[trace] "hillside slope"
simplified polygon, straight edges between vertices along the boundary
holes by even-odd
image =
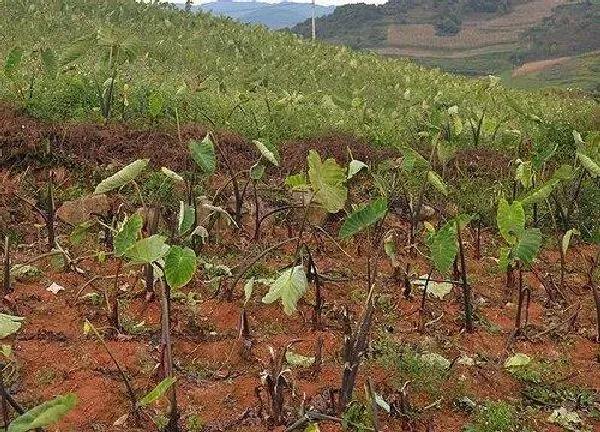
[[[485,131],[489,132],[489,145],[501,144],[497,129],[505,124],[514,129],[531,127],[528,119],[518,117],[511,101],[517,101],[523,111],[565,124],[565,131],[592,129],[590,123],[599,117],[597,104],[571,95],[530,93],[508,90],[500,86],[491,87],[488,80],[474,80],[424,68],[409,62],[305,40],[295,35],[236,23],[228,19],[183,13],[167,5],[143,4],[130,0],[99,2],[92,0],[33,0],[26,3],[19,0],[4,0],[0,5],[0,15],[7,18],[0,28],[0,58],[5,59],[4,73],[0,73],[0,99],[16,102],[37,117],[52,120],[117,120],[150,124],[194,121],[232,130],[246,137],[279,140],[312,137],[333,131],[346,132],[386,147],[414,141],[414,125],[423,125],[431,110],[443,112],[455,104],[467,115],[486,109]]]

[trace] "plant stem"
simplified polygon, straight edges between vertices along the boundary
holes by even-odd
[[[161,318],[162,340],[164,348],[164,353],[163,362],[165,378],[173,376],[173,362],[170,329],[170,313],[171,309],[170,290],[169,285],[160,278],[161,290]],[[170,432],[177,432],[179,416],[176,392],[176,384],[174,383],[169,390],[170,396],[171,411],[169,421],[165,431]]]
[[[461,266],[461,272],[463,293],[465,312],[465,328],[468,333],[472,333],[474,329],[473,322],[473,311],[472,292],[468,283],[466,262],[460,224],[457,218],[456,223],[459,251]]]
[[[47,247],[49,251],[53,249],[55,244],[54,221],[54,208],[53,177],[53,173],[51,169],[48,174],[47,192],[46,207],[46,217],[45,219],[47,231],[47,240],[48,242]]]
[[[4,249],[3,272],[3,296],[8,294],[12,291],[10,284],[10,240],[8,236],[5,236],[4,243]]]
[[[594,274],[599,263],[600,259],[600,250],[596,258],[590,258],[590,267],[588,273],[588,281],[591,288],[593,294],[596,311],[597,328],[596,341],[600,344],[600,294],[599,290],[594,281]]]
[[[112,326],[116,328],[120,332],[119,308],[118,295],[119,297],[119,289],[118,285],[119,277],[123,262],[121,258],[118,261],[116,273],[115,277],[113,299],[111,311],[111,316],[110,321]]]
[[[425,308],[426,302],[427,290],[433,271],[433,267],[431,265],[423,288],[423,292],[421,300],[421,303],[419,311],[419,330],[422,334],[425,328],[424,322],[425,324]]]
[[[90,322],[86,320],[87,323],[96,337],[100,342],[107,353],[115,365],[125,385],[130,400],[132,413],[137,414],[137,398],[126,373],[112,353],[104,339],[95,327]]]

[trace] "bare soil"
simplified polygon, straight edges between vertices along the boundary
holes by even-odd
[[[522,352],[553,365],[566,365],[556,378],[561,385],[590,388],[597,408],[600,401],[600,346],[594,340],[594,304],[586,278],[585,258],[596,253],[597,248],[577,243],[567,256],[566,304],[554,304],[539,281],[528,272],[524,281],[531,290],[528,323],[522,336],[510,343],[515,313],[514,293],[508,292],[496,263],[500,243],[493,230],[484,228],[482,235],[482,258],[475,260],[475,230],[466,231],[467,266],[477,308],[476,332],[467,334],[462,327],[462,298],[457,288],[442,300],[427,299],[426,331],[418,333],[419,290],[406,297],[388,261],[379,259],[376,289],[379,298],[369,351],[361,367],[355,394],[361,399],[363,383],[369,376],[388,401],[398,396],[400,384],[395,370],[378,363],[377,345],[397,343],[418,350],[436,352],[453,361],[464,355],[478,360],[475,366],[453,366],[443,386],[438,406],[427,392],[415,390],[417,383],[407,385],[413,414],[410,420],[379,414],[384,429],[392,431],[458,431],[473,418],[455,405],[454,395],[465,394],[475,401],[502,400],[519,405],[526,385],[504,370],[503,361],[514,352]],[[245,431],[284,430],[283,426],[270,426],[263,421],[267,401],[256,398],[271,347],[279,349],[293,342],[293,352],[312,357],[317,338],[323,338],[323,370],[314,377],[294,365],[286,401],[291,421],[304,401],[306,407],[319,406],[324,391],[340,388],[343,335],[339,314],[346,306],[358,320],[366,294],[367,240],[335,242],[340,221],[329,221],[322,230],[314,229],[306,237],[320,274],[325,275],[323,328],[314,331],[311,324],[313,287],[300,303],[298,314],[286,317],[279,303],[267,305],[260,302],[267,289],[258,285],[246,307],[252,332],[251,356],[244,358],[239,355],[238,323],[243,304],[242,282],[237,286],[231,303],[216,297],[207,272],[201,271],[173,302],[173,334],[178,396],[184,430]],[[15,360],[13,373],[8,377],[10,392],[27,408],[62,393],[75,392],[80,400],[76,408],[49,431],[157,431],[151,419],[164,413],[165,401],[153,404],[137,422],[130,418],[118,424],[129,407],[126,391],[112,362],[98,341],[81,331],[86,318],[105,334],[109,348],[130,377],[139,397],[161,382],[155,370],[159,360],[160,312],[158,303],[145,301],[139,268],[128,267],[119,284],[121,291],[120,313],[125,329],[119,336],[110,329],[104,294],[112,292],[116,262],[110,257],[103,263],[94,256],[77,262],[82,273],[58,270],[49,258],[37,262],[44,276],[36,282],[16,282],[12,293],[4,298],[2,312],[22,316],[27,320],[20,332],[2,343],[12,344]],[[0,182],[0,205],[14,215],[9,230],[20,233],[22,239],[12,256],[13,263],[23,263],[45,252],[43,238],[39,238],[36,214],[13,195],[44,186],[35,169],[41,162],[30,155],[49,138],[64,158],[54,162],[53,169],[64,173],[63,189],[77,185],[81,176],[109,164],[121,164],[145,156],[155,165],[184,170],[188,163],[175,131],[136,131],[121,125],[65,125],[43,124],[7,109],[0,110]],[[297,233],[297,227],[284,221],[267,226],[259,246],[253,243],[251,225],[237,233],[227,228],[219,228],[217,239],[201,249],[203,259],[234,267],[258,249]],[[348,146],[356,159],[371,160],[394,156],[395,152],[375,150],[362,141],[342,136],[331,136],[308,141],[281,143],[282,169],[273,175],[301,171],[309,148],[345,163]],[[247,169],[258,156],[251,143],[230,133],[219,133],[218,138],[227,157],[236,168]],[[458,162],[491,175],[503,175],[498,167],[505,157],[500,154],[470,151],[459,155]],[[255,267],[257,278],[272,274],[290,264],[296,246],[290,243]],[[533,267],[539,274],[558,272],[558,255],[551,250],[544,252]],[[411,263],[416,275],[425,274],[430,266],[422,255],[413,256],[398,247],[400,263]],[[561,430],[545,422],[553,407],[542,407],[530,421],[532,429],[540,432]],[[93,239],[70,250],[73,258],[93,255],[103,247]],[[407,221],[392,214],[385,227],[398,232],[401,246],[407,231]],[[183,140],[202,138],[207,130],[193,124],[182,127]],[[57,231],[65,245],[71,228],[58,224]],[[45,289],[53,281],[66,288],[55,295]],[[203,428],[191,429],[193,415],[203,420]],[[194,308],[184,298],[194,292],[199,300]],[[339,431],[339,424],[322,424],[322,431]],[[562,323],[577,307],[581,309],[573,321]],[[84,295],[93,292],[100,294],[97,304]],[[595,431],[600,431],[597,420],[585,418]],[[81,161],[80,165],[60,165],[60,160]]]

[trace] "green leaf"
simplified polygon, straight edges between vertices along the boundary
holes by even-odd
[[[578,230],[573,228],[573,229],[568,230],[564,235],[562,239],[561,246],[563,255],[566,255],[573,235],[579,235],[580,233]]]
[[[427,288],[427,293],[441,300],[448,294],[452,291],[452,283],[442,282],[429,281]]]
[[[201,141],[193,140],[189,141],[188,146],[192,158],[198,166],[205,174],[212,175],[216,170],[216,158],[215,147],[210,135],[208,135]]]
[[[542,244],[542,234],[540,230],[536,228],[528,228],[521,235],[518,243],[514,250],[514,256],[526,264],[530,264],[537,255]]]
[[[178,230],[179,234],[185,233],[193,227],[195,219],[195,215],[194,208],[186,204],[182,201],[180,201],[180,205],[178,217]]]
[[[70,234],[69,236],[69,240],[72,245],[80,245],[85,239],[89,233],[90,228],[95,225],[95,221],[91,220],[88,220],[76,226]]]
[[[25,318],[23,317],[13,316],[4,314],[0,314],[0,338],[4,338],[17,332],[21,327]]]
[[[162,168],[161,166],[161,172],[168,178],[175,181],[182,182],[184,181],[183,177],[181,176],[177,173],[163,166]]]
[[[41,428],[55,423],[71,410],[77,403],[77,395],[71,392],[70,394],[62,395],[35,407],[13,420],[8,427],[7,432],[26,432],[37,428]]]
[[[248,303],[251,297],[253,290],[255,282],[255,277],[253,276],[245,283],[244,288],[244,295],[245,299],[244,304]]]
[[[521,202],[523,206],[528,206],[537,203],[543,202],[550,196],[552,192],[555,188],[558,183],[559,182],[550,180],[546,183],[540,186],[522,198]]]
[[[286,314],[291,315],[296,309],[297,302],[304,294],[307,288],[308,284],[304,271],[303,266],[296,266],[286,270],[271,284],[268,292],[262,299],[263,303],[269,304],[281,299]]]
[[[256,181],[260,180],[263,176],[265,171],[265,166],[259,163],[255,163],[257,164],[252,165],[250,169],[250,177],[251,179]]]
[[[279,166],[279,160],[280,158],[278,150],[270,143],[256,140],[253,142],[260,152],[263,158],[265,159],[275,166]]]
[[[149,161],[148,159],[138,159],[125,167],[113,175],[102,181],[94,190],[94,194],[102,194],[121,187],[133,181],[140,173],[146,169]]]
[[[293,352],[294,351],[287,350],[285,354],[286,363],[293,366],[310,367],[315,361],[315,357],[306,357]]]
[[[125,252],[125,256],[131,260],[132,264],[149,264],[158,260],[166,256],[170,247],[165,242],[165,237],[158,235],[153,235],[153,236],[146,238],[140,240],[132,246]]]
[[[139,213],[135,213],[125,220],[116,234],[114,238],[114,252],[116,257],[122,257],[135,243],[141,234],[141,230],[143,225],[143,221],[142,217]]]
[[[502,248],[500,251],[499,263],[499,267],[500,271],[505,272],[509,269],[508,268],[510,257],[511,250],[508,248]]]
[[[433,237],[429,247],[432,261],[436,269],[443,274],[447,273],[453,265],[458,249],[455,230],[452,221],[443,226]]]
[[[348,168],[347,179],[351,179],[363,169],[368,167],[365,163],[359,160],[355,160],[353,159],[350,163]]]
[[[149,405],[163,396],[167,390],[173,386],[178,379],[175,377],[171,376],[166,378],[162,381],[152,390],[141,399],[137,402],[137,406],[140,407],[148,406]]]
[[[533,187],[534,181],[534,173],[531,161],[522,161],[517,167],[515,173],[515,179],[520,182],[525,189],[529,189]]]
[[[392,268],[399,268],[399,263],[397,259],[396,250],[396,235],[393,231],[383,239],[384,250],[391,262]]]
[[[304,431],[305,432],[320,432],[320,429],[316,423],[311,423],[309,424],[308,424]]]
[[[4,67],[4,71],[5,75],[10,77],[19,65],[23,59],[24,51],[21,47],[14,47],[8,54],[5,59]]]
[[[452,128],[455,136],[460,136],[463,130],[463,124],[461,119],[460,116],[456,115],[451,115],[450,117],[452,124]]]
[[[576,152],[576,156],[579,161],[586,171],[594,178],[600,177],[600,165],[590,157],[580,152]]]
[[[390,413],[391,408],[389,404],[380,394],[374,393],[374,395],[375,403],[386,412]]]
[[[189,248],[184,248],[177,246],[172,246],[166,256],[164,267],[165,278],[169,286],[173,288],[179,288],[188,284],[195,274],[197,265],[196,256],[195,252]]]
[[[515,368],[525,366],[531,363],[532,359],[527,355],[523,353],[517,353],[505,361],[504,366],[507,369]]]
[[[328,159],[323,162],[317,152],[310,150],[308,157],[308,164],[309,168],[308,172],[311,185],[315,194],[316,200],[330,213],[335,213],[344,208],[347,196],[347,189],[345,185],[346,175],[346,170],[338,165],[334,159]]]
[[[56,75],[57,71],[57,59],[55,53],[50,49],[46,49],[41,52],[41,58],[45,73],[51,76]]]
[[[516,243],[517,237],[521,235],[525,228],[525,212],[521,202],[515,201],[510,205],[505,198],[500,198],[497,213],[497,224],[503,238],[511,245]]]
[[[300,173],[287,177],[285,180],[285,185],[293,188],[296,187],[307,186],[306,177],[304,173]]]
[[[448,194],[448,190],[447,186],[440,176],[435,172],[433,171],[428,171],[427,175],[427,179],[430,184],[440,193],[445,196],[449,195]]]
[[[352,213],[344,223],[341,228],[339,234],[339,238],[348,238],[373,225],[384,217],[388,210],[387,198],[381,197],[368,205]]]
[[[559,184],[563,181],[570,180],[573,176],[573,168],[569,165],[563,165],[555,171],[550,179],[545,183],[541,185],[524,197],[521,201],[524,206],[532,205],[534,203],[539,203],[545,201]]]
[[[429,168],[429,162],[420,154],[416,151],[408,147],[401,147],[400,150],[403,154],[402,163],[402,170],[409,174],[416,169],[421,172]]]

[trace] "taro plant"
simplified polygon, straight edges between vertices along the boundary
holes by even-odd
[[[50,77],[55,77],[58,72],[58,59],[56,54],[51,48],[43,47],[37,47],[32,50],[28,51],[19,46],[15,46],[7,55],[4,62],[4,75],[9,78],[15,87],[15,91],[26,103],[33,99],[34,95],[35,82],[39,74],[43,73]],[[18,73],[20,68],[26,66],[29,68],[29,73],[27,78],[19,78]]]
[[[254,203],[255,221],[255,239],[259,240],[260,230],[258,183],[263,179],[267,165],[279,166],[280,157],[276,148],[266,141],[252,141],[260,153],[260,158],[245,172],[236,172],[226,153],[221,146],[215,134],[209,132],[202,141],[192,140],[187,144],[192,158],[203,173],[207,175],[215,174],[217,163],[217,154],[229,177],[227,186],[231,185],[233,192],[233,214],[236,230],[241,227],[244,210],[244,203],[250,187]],[[240,177],[247,175],[249,176],[241,182]],[[217,201],[219,194],[214,197],[213,202]],[[226,190],[223,187],[220,191]]]
[[[426,224],[428,231],[426,242],[430,251],[429,258],[431,263],[429,273],[425,276],[420,311],[420,331],[424,330],[425,325],[424,320],[426,298],[430,291],[439,297],[443,297],[449,290],[452,284],[459,284],[462,288],[464,307],[464,315],[465,331],[470,332],[474,331],[473,316],[473,304],[471,288],[468,281],[465,253],[462,237],[462,232],[473,219],[471,215],[459,215],[449,221],[437,230],[430,224]],[[454,279],[450,281],[443,279],[437,280],[432,277],[434,269],[442,276],[446,275],[454,265]],[[428,291],[429,285],[433,285],[432,289]]]
[[[515,283],[514,271],[518,271],[519,278],[518,283],[518,297],[517,312],[515,320],[515,333],[519,333],[521,329],[521,320],[522,308],[525,296],[529,296],[529,289],[523,289],[522,270],[530,265],[537,256],[543,240],[541,231],[537,228],[526,228],[526,217],[522,202],[514,200],[510,205],[505,198],[500,198],[497,211],[497,224],[501,235],[505,241],[507,246],[502,248],[500,254],[500,268],[506,272],[506,284],[512,294]]]

